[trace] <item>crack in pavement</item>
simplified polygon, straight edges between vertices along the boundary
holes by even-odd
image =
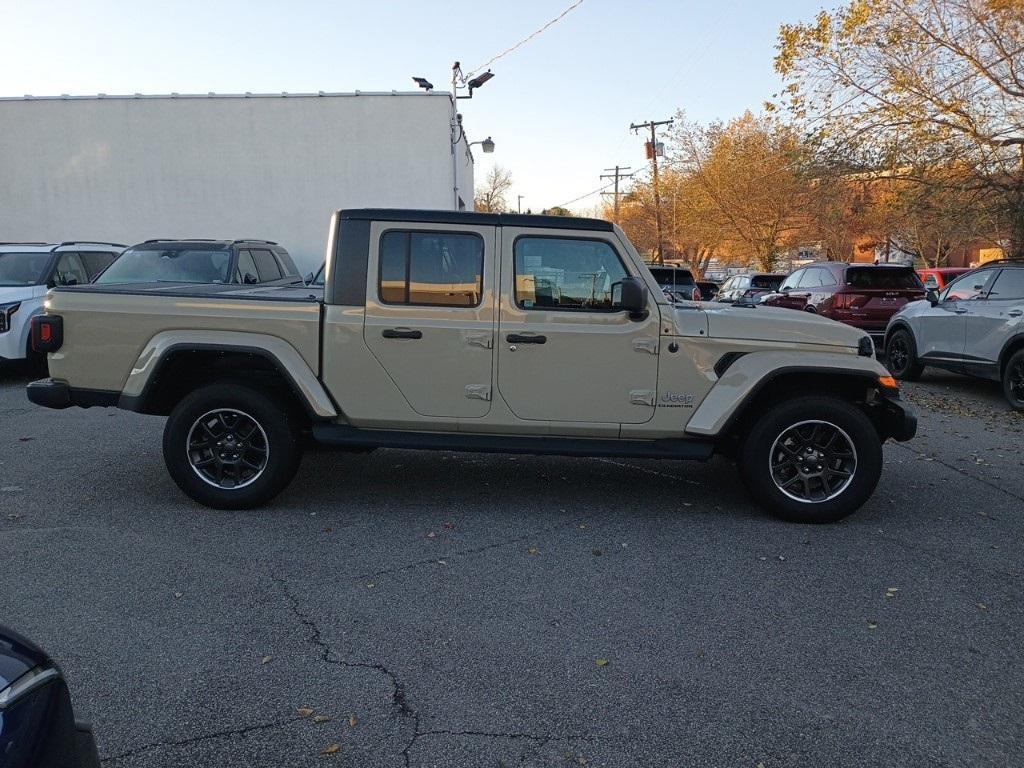
[[[319,627],[316,622],[300,610],[297,598],[291,591],[286,580],[274,572],[270,572],[271,579],[278,584],[292,613],[308,631],[306,642],[320,649],[320,657],[322,662],[348,668],[369,669],[380,673],[387,677],[393,689],[392,704],[397,718],[411,718],[413,722],[413,736],[401,753],[407,767],[409,763],[407,752],[419,734],[420,718],[418,711],[409,704],[405,687],[395,672],[382,663],[360,662],[343,659],[335,652],[330,643],[324,640]]]
[[[293,716],[288,718],[273,722],[227,729],[203,735],[176,741],[161,741],[140,746],[122,753],[104,758],[100,760],[101,764],[120,760],[153,750],[189,745],[208,740],[238,735],[246,735],[252,732],[269,730],[283,727],[303,719],[297,716]]]
[[[1024,501],[1024,496],[1015,493],[996,484],[985,478],[979,477],[972,474],[963,469],[945,461],[937,456],[929,456],[933,461],[966,477],[981,483],[1010,497],[1020,501]],[[894,446],[906,452],[915,454],[917,456],[925,455],[912,448],[898,443],[893,443]]]

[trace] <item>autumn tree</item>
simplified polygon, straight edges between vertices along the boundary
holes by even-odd
[[[822,11],[813,22],[781,26],[775,67],[786,83],[781,99],[798,125],[812,136],[825,155],[865,169],[884,170],[919,186],[916,195],[949,197],[964,189],[975,211],[984,211],[1008,242],[1010,254],[1024,257],[1024,4],[1019,0],[849,0],[847,5],[831,13]],[[922,176],[950,166],[962,170],[943,191]]]
[[[679,197],[697,240],[726,250],[736,258],[766,271],[776,269],[784,251],[796,243],[808,228],[806,205],[808,184],[801,170],[806,160],[804,149],[796,132],[771,116],[755,116],[749,112],[729,123],[702,126],[680,119],[672,137],[671,167],[680,173],[684,185]]]
[[[508,210],[506,196],[513,184],[511,171],[499,165],[494,165],[488,173],[484,184],[476,187],[475,192],[474,209],[478,212],[503,212]]]

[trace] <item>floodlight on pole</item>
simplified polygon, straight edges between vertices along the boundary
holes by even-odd
[[[426,78],[413,76],[413,80],[418,86],[426,91],[430,92],[434,88],[433,84],[429,82]]]

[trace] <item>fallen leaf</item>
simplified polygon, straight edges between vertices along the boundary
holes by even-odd
[[[350,727],[354,727],[357,725],[358,721],[357,717],[353,714],[350,714],[348,721]]]
[[[877,623],[872,621],[868,621],[867,623],[867,627],[869,630],[873,630],[877,628]]]
[[[265,665],[269,663],[272,659],[273,657],[269,655],[264,655],[261,660],[261,664]]]
[[[606,659],[602,658],[598,658],[595,660],[596,666],[601,667],[607,666],[610,662]]]
[[[426,538],[431,539],[435,538],[436,536],[435,532],[431,531],[426,534]]]
[[[533,548],[528,549],[528,554],[533,555],[537,555],[539,554],[539,550],[537,548],[533,547]]]
[[[440,565],[446,566],[447,564],[448,563],[444,560],[439,560],[436,562]]]
[[[592,550],[592,554],[595,556],[601,556],[602,554],[602,550],[596,548]]]
[[[303,718],[308,717],[313,714],[314,710],[311,708],[304,707],[297,709],[298,716]]]
[[[988,605],[982,602],[978,602],[980,603],[977,603],[977,607],[981,610],[986,611],[988,610]]]
[[[324,528],[323,531],[325,533],[330,533],[332,532],[332,528],[330,527],[326,527],[328,528]]]
[[[448,530],[452,530],[456,527],[454,522],[449,521],[444,523],[443,527]]]
[[[367,583],[367,588],[373,588],[377,585],[373,582],[369,582],[371,583]]]
[[[320,723],[329,722],[332,718],[326,715],[317,715],[312,718],[313,722],[318,724]]]
[[[20,437],[19,440],[21,442],[27,442],[33,440],[33,438],[31,437]]]
[[[183,595],[183,593],[181,592],[174,592],[174,597],[177,599],[181,598]]]
[[[336,743],[332,743],[326,747],[322,750],[322,754],[329,755],[338,753],[340,750],[340,746]]]

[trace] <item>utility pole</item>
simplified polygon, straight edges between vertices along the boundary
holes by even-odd
[[[633,174],[623,172],[631,170],[631,167],[621,167],[617,165],[613,168],[606,168],[605,171],[611,171],[614,173],[609,173],[601,174],[599,178],[603,179],[608,178],[614,178],[614,188],[613,219],[614,223],[618,224],[619,216],[619,202],[620,198],[619,185],[620,178],[630,178]]]
[[[518,213],[521,214],[522,212],[521,202],[524,197],[524,195],[517,195],[517,205]]]
[[[673,119],[659,121],[648,121],[644,123],[630,125],[630,130],[637,134],[641,129],[650,129],[650,154],[652,165],[652,174],[657,236],[657,262],[663,266],[664,262],[659,183],[658,174],[656,128],[662,125],[673,124]]]

